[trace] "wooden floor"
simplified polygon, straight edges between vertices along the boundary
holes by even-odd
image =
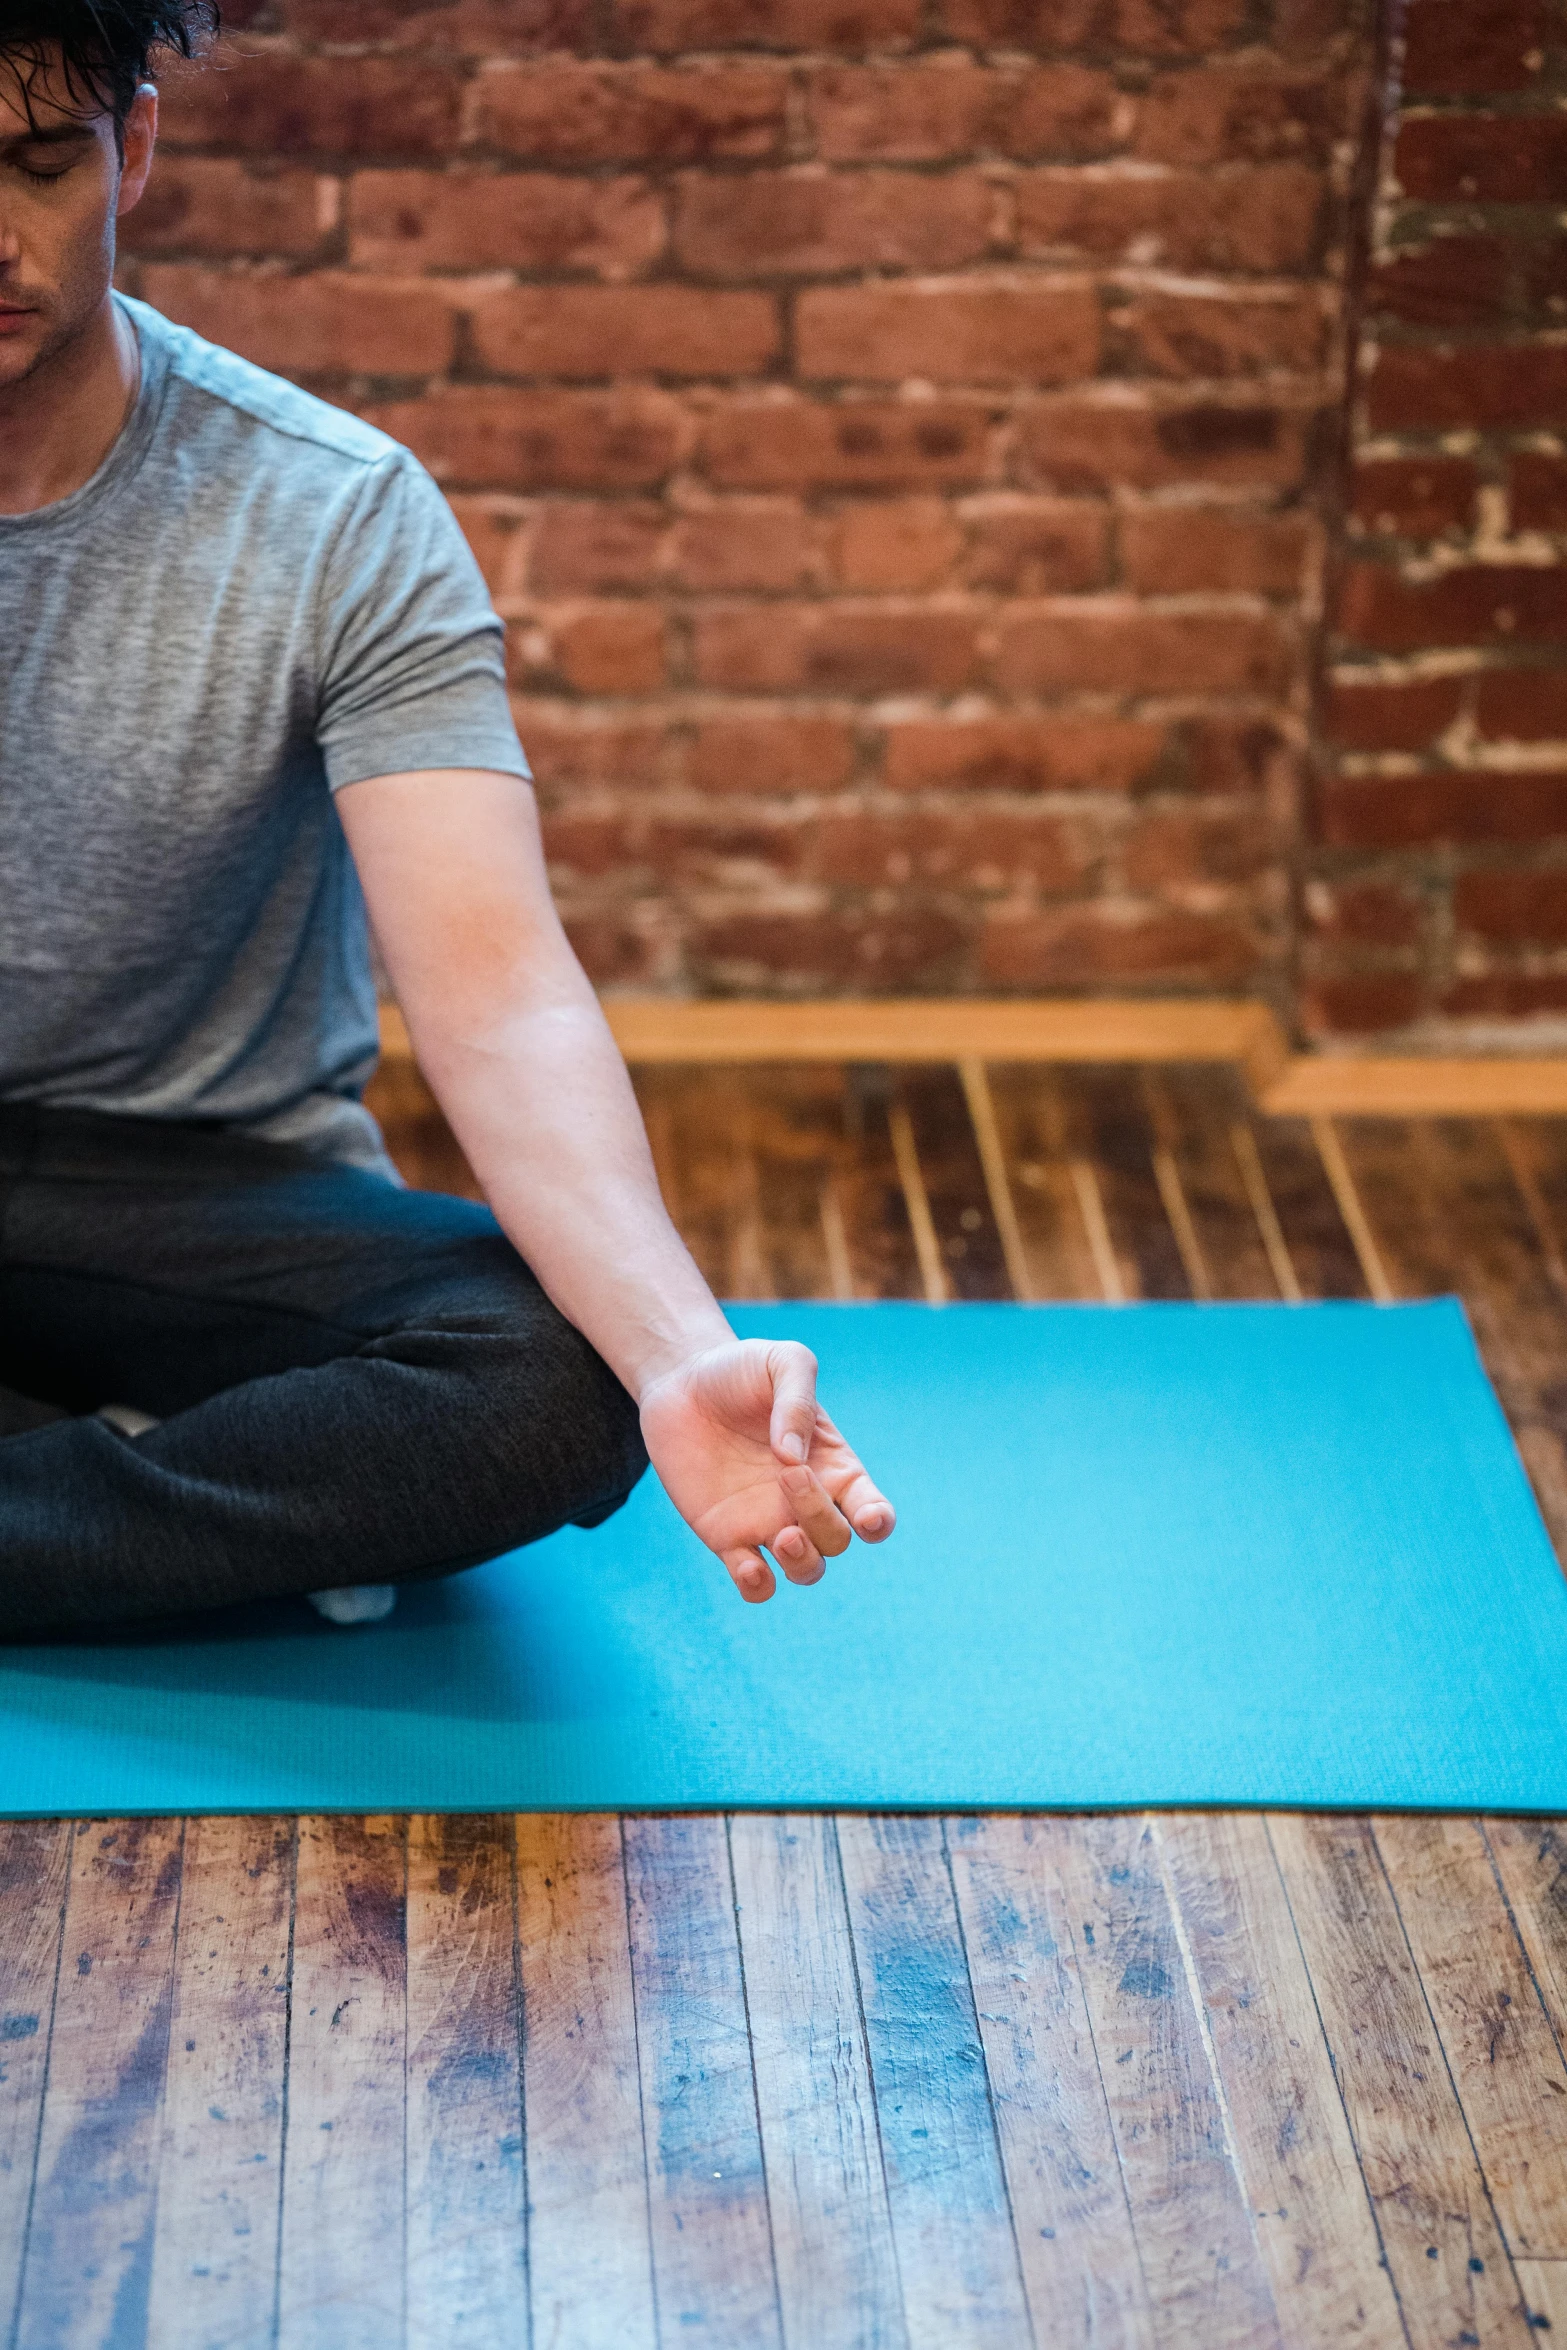
[[[98,1821],[0,1826],[0,2342],[13,2350],[306,2348],[961,2350],[961,2345],[1236,2350],[1288,2345],[1518,2346],[1567,2327],[1567,1822],[1185,1814],[1045,1818],[806,1816]],[[651,1070],[642,1091],[669,1200],[711,1279],[732,1297],[1465,1297],[1560,1548],[1567,1530],[1567,1121],[1298,1121],[1259,1114],[1223,1069],[967,1067]],[[460,1184],[462,1168],[405,1068],[385,1078],[382,1102],[415,1178]]]

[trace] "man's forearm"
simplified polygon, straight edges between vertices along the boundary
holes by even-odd
[[[665,1211],[642,1121],[621,1056],[594,997],[573,972],[552,972],[505,1011],[471,1024],[431,1006],[418,1039],[425,1072],[499,1220],[556,1305],[589,1339],[634,1395],[689,1356],[730,1336],[727,1323]]]

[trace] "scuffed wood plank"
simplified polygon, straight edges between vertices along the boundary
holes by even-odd
[[[73,1833],[70,1821],[0,1822],[0,2339],[9,2342],[16,2315],[42,2119],[56,1981],[59,1966]]]
[[[820,2350],[904,2350],[905,2340],[882,2161],[833,1823],[821,1814],[740,1814],[731,1822],[731,1850],[785,2341]]]
[[[138,2344],[146,2334],[153,2247],[160,2110],[165,2082],[181,1877],[182,1823],[165,1820],[80,1822],[74,1844],[32,2219],[14,2350],[97,2350],[98,2345]]]
[[[1522,2260],[1516,2264],[1527,2312],[1539,2338],[1567,2336],[1567,2261]]]
[[[1104,1290],[1068,1158],[1061,1093],[1052,1070],[1013,1065],[988,1071],[1002,1153],[1008,1174],[1032,1296],[1041,1299],[1082,1300],[1101,1297]]]
[[[407,1956],[407,2335],[411,2345],[501,2343],[516,2335],[526,2289],[523,2129],[511,1818],[416,1815],[408,1823]]]
[[[1289,1908],[1260,1815],[1180,1813],[1157,1818],[1158,1844],[1227,2105],[1236,2158],[1286,2342],[1367,2350],[1399,2350],[1404,2334]]]
[[[1203,2021],[1187,1976],[1177,1924],[1164,1886],[1153,1825],[1132,1814],[1064,1821],[1053,1858],[1079,1965],[1147,2287],[1161,2344],[1202,2344],[1202,2350],[1281,2350],[1270,2285],[1234,2154],[1222,2092],[1212,2069]]]
[[[600,1815],[526,1815],[515,1820],[524,2026],[524,2095],[529,2206],[528,2257],[533,2339],[539,2350],[653,2350],[656,2340],[647,2179],[621,1832],[617,1819]]]
[[[1513,2253],[1543,2258],[1567,2257],[1567,2072],[1477,1821],[1426,1816],[1378,1817],[1375,1834],[1498,2219]]]
[[[1559,2048],[1567,2049],[1567,1821],[1491,1818],[1484,1823],[1484,1833],[1535,1984]]]
[[[279,2350],[377,2350],[402,2339],[405,2313],[405,2221],[406,1821],[399,1818],[306,1817],[299,1822],[279,2297]]]
[[[191,1819],[186,1826],[179,1939],[163,2118],[148,2334],[159,2350],[256,2349],[272,2341],[283,2126],[289,1953],[294,1847],[292,1821],[265,1818]]]
[[[1486,2350],[1533,2341],[1511,2269],[1367,1820],[1281,1814],[1268,1822],[1412,2350],[1450,2350],[1455,2343],[1478,2342]]]
[[[958,1070],[939,1067],[910,1069],[900,1087],[917,1153],[940,1267],[950,1296],[967,1300],[1007,1300],[1013,1293],[973,1124]]]
[[[837,1189],[852,1280],[858,1296],[915,1299],[924,1294],[924,1277],[891,1131],[892,1081],[888,1070],[874,1066],[851,1067],[845,1074],[845,1126],[848,1163]]]
[[[908,2336],[914,2350],[966,2350],[967,2345],[1026,2345],[1030,2329],[978,2026],[940,1822],[933,1818],[841,1816],[838,1826],[846,1893],[855,1947]]]
[[[1362,1298],[1368,1294],[1356,1252],[1307,1125],[1300,1120],[1267,1118],[1248,1121],[1283,1242],[1305,1298]]]
[[[1151,2350],[1154,2332],[1104,2087],[1053,1857],[1070,1824],[1064,1820],[997,1815],[955,1818],[948,1823],[950,1858],[1033,2333],[1040,2350]]]
[[[1146,1073],[1150,1103],[1162,1142],[1174,1160],[1192,1223],[1200,1260],[1209,1272],[1215,1297],[1274,1301],[1287,1293],[1292,1267],[1282,1282],[1270,1255],[1265,1221],[1274,1211],[1253,1145],[1252,1164],[1262,1188],[1263,1220],[1248,1189],[1247,1165],[1237,1154],[1232,1136],[1238,1128],[1251,1140],[1241,1086],[1233,1074],[1221,1068],[1199,1070],[1177,1069]]]
[[[1115,1260],[1120,1292],[1126,1298],[1186,1300],[1192,1290],[1153,1166],[1157,1143],[1143,1087],[1135,1070],[1105,1068],[1065,1072],[1061,1080],[1070,1154],[1093,1171]]]
[[[777,2350],[781,2333],[740,1956],[724,1821],[710,1815],[631,1817],[624,1822],[631,1945],[656,2289],[661,2339]]]
[[[751,1147],[756,1167],[763,1250],[780,1296],[794,1300],[852,1295],[839,1180],[851,1162],[845,1134],[843,1072],[826,1067],[770,1070],[752,1074],[750,1116]]]

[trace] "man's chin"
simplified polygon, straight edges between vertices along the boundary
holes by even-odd
[[[25,381],[37,368],[52,345],[45,319],[38,313],[27,313],[16,317],[14,326],[9,324],[0,316],[0,392]]]

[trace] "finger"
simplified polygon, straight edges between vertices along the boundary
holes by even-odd
[[[851,1527],[813,1470],[806,1468],[785,1469],[778,1480],[783,1494],[801,1529],[820,1552],[827,1556],[838,1556],[848,1548],[852,1537]]]
[[[896,1527],[896,1513],[892,1505],[863,1470],[859,1468],[838,1496],[838,1508],[863,1540],[874,1543],[885,1540]]]
[[[802,1464],[808,1459],[817,1416],[816,1395],[817,1361],[809,1349],[796,1342],[780,1341],[769,1347],[768,1364],[773,1386],[773,1403],[770,1418],[769,1441],[776,1457],[787,1463]]]
[[[820,1581],[825,1573],[825,1562],[819,1550],[798,1524],[783,1527],[769,1545],[788,1579],[795,1584],[810,1585]]]
[[[727,1551],[721,1554],[742,1599],[753,1604],[759,1604],[771,1598],[776,1588],[775,1578],[765,1558],[755,1548],[745,1547]]]

